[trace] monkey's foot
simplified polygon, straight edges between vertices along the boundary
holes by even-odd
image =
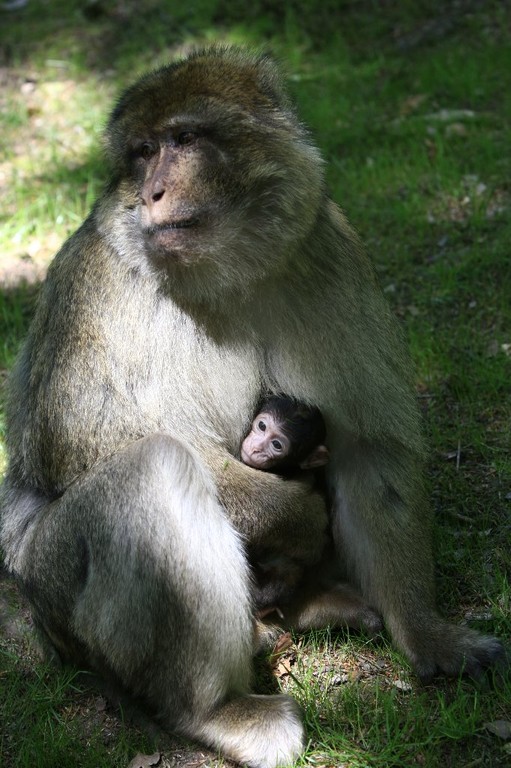
[[[355,626],[354,628],[360,628],[371,638],[376,637],[383,630],[384,626],[382,618],[376,611],[369,607],[367,607],[361,612],[360,619],[360,627]]]
[[[252,768],[275,768],[293,763],[300,755],[304,748],[304,730],[298,705],[291,697],[284,695],[263,696],[259,695],[249,695],[231,701],[217,709],[194,735],[213,747],[221,750],[227,757]]]
[[[274,653],[276,647],[282,638],[290,635],[279,623],[280,617],[284,618],[279,610],[272,607],[267,610],[258,611],[254,619],[254,641],[253,650],[255,655],[261,654],[269,652]],[[266,616],[270,616],[274,614],[275,624]]]
[[[405,642],[404,649],[419,677],[426,681],[440,673],[453,677],[465,675],[477,680],[482,678],[487,670],[494,668],[499,673],[509,667],[509,659],[502,644],[495,637],[483,635],[467,627],[462,627],[439,620],[431,627],[430,631],[422,634],[418,642],[413,643]]]

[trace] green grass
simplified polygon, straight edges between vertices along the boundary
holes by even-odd
[[[486,701],[488,695],[463,680],[419,687],[394,651],[384,645],[375,651],[374,644],[357,639],[330,637],[324,632],[307,639],[307,645],[298,653],[292,680],[286,687],[300,702],[304,708],[308,731],[315,749],[310,762],[331,765],[345,764],[353,768],[377,768],[381,766],[446,765],[464,765],[468,755],[482,759],[482,765],[498,765],[499,755],[485,726],[488,711]],[[508,683],[501,693],[502,701],[509,701],[511,688]],[[338,674],[342,669],[348,669],[348,675]],[[495,712],[509,711],[498,707]]]
[[[198,43],[224,41],[268,47],[283,59],[301,116],[309,124],[328,161],[327,180],[332,193],[361,234],[373,258],[384,289],[408,337],[416,367],[417,388],[431,449],[427,479],[436,515],[435,542],[440,603],[451,619],[511,639],[511,467],[509,438],[511,414],[511,185],[511,51],[508,34],[511,17],[510,2],[378,2],[367,0],[277,3],[210,0],[184,4],[146,0],[55,1],[31,0],[23,11],[0,14],[3,89],[0,95],[4,155],[0,163],[0,382],[11,365],[31,315],[35,288],[19,286],[16,275],[37,276],[61,242],[80,223],[105,180],[99,139],[113,99],[135,76]],[[510,685],[492,691],[465,683],[439,681],[421,688],[400,657],[388,647],[322,633],[302,640],[281,683],[303,703],[311,742],[302,764],[357,768],[403,766],[503,766],[509,763],[509,745],[486,730],[484,723],[511,719]],[[0,633],[0,722],[0,763],[9,766],[125,766],[137,751],[152,750],[139,733],[111,714],[112,734],[104,744],[105,716],[90,726],[95,699],[70,676],[41,667],[25,647]]]
[[[15,656],[0,649],[0,660],[4,662],[6,671],[2,688],[2,729],[0,737],[0,755],[6,768],[53,768],[60,766],[95,768],[100,765],[127,765],[136,752],[151,752],[150,742],[146,735],[134,728],[125,727],[118,712],[113,718],[108,712],[107,702],[92,689],[88,689],[84,683],[76,683],[76,672],[64,671],[59,673],[45,665],[35,663],[28,666]]]

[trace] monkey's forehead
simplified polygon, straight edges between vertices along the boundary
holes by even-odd
[[[207,120],[235,118],[244,115],[256,115],[260,118],[275,116],[295,122],[294,115],[282,85],[280,74],[273,61],[267,57],[248,54],[237,49],[212,48],[195,54],[182,61],[161,68],[144,76],[123,94],[112,114],[109,126],[110,131],[121,128],[125,120],[131,130],[135,119],[145,122],[154,130],[164,126],[175,115],[197,114]]]

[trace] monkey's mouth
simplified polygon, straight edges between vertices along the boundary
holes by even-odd
[[[194,240],[194,236],[200,224],[198,216],[190,216],[176,219],[156,224],[151,224],[143,229],[148,252],[165,259],[171,256],[175,259],[178,258],[178,254],[184,254],[189,248]]]
[[[241,447],[241,458],[243,462],[248,466],[259,469],[268,469],[274,464],[266,455],[256,454],[249,454]]]
[[[152,225],[146,228],[145,231],[146,236],[151,237],[166,233],[184,229],[189,229],[195,227],[199,224],[199,219],[196,217],[191,217]]]

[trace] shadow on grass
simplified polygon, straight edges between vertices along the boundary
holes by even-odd
[[[25,275],[15,278],[9,287],[0,285],[0,348],[0,406],[3,401],[3,384],[6,377],[6,369],[10,368],[21,343],[28,329],[33,313],[40,285],[39,278],[27,280]]]
[[[30,64],[32,58],[52,61],[57,68],[70,62],[79,70],[106,74],[113,68],[129,66],[142,58],[149,67],[161,52],[170,50],[193,38],[209,41],[215,37],[220,40],[230,31],[257,44],[279,40],[304,44],[312,50],[320,50],[334,41],[345,38],[355,56],[364,51],[374,57],[374,47],[389,47],[406,54],[459,33],[469,21],[477,0],[463,0],[449,7],[441,7],[436,0],[397,3],[371,0],[290,0],[284,4],[273,3],[268,0],[208,0],[195,4],[157,0],[52,0],[51,5],[43,0],[29,0],[21,9],[10,11],[0,9],[0,62],[7,66]],[[494,0],[486,4],[497,18],[507,4]]]

